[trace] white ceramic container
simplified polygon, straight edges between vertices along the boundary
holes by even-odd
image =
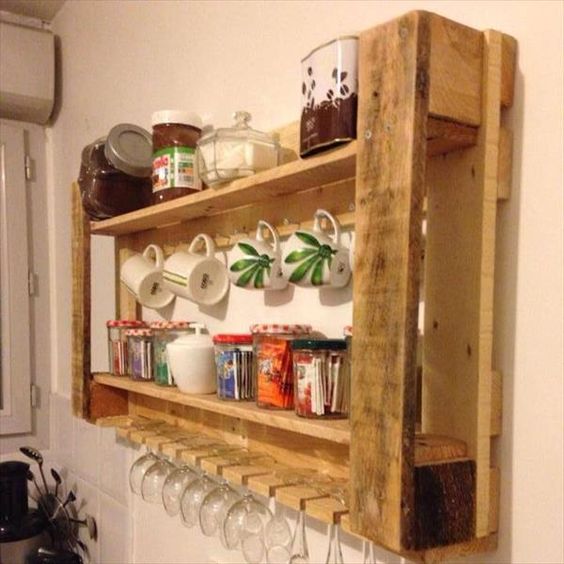
[[[194,334],[183,336],[166,345],[170,371],[180,391],[191,394],[211,394],[216,392],[216,368],[213,342],[211,336],[203,333],[204,325],[195,323],[189,326],[195,330]]]

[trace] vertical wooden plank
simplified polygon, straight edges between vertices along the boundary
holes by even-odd
[[[501,372],[493,370],[491,376],[491,406],[490,429],[491,436],[497,436],[501,435],[502,429],[502,415],[503,411],[502,407],[503,401],[503,380]]]
[[[476,536],[488,535],[490,449],[493,310],[493,293],[500,115],[501,69],[501,33],[485,32],[482,90],[482,123],[475,147],[429,160],[428,169],[428,201],[425,267],[425,308],[423,396],[422,426],[424,432],[449,435],[467,442],[470,457],[476,460]]]
[[[479,31],[439,16],[433,14],[431,18],[431,47],[429,101],[429,114],[449,120],[476,126],[481,124],[481,111],[482,35]]]
[[[498,158],[498,199],[503,200],[509,199],[511,193],[512,179],[512,168],[513,162],[512,158],[513,148],[513,138],[512,131],[501,126],[500,131]]]
[[[500,100],[503,108],[507,108],[511,107],[513,103],[514,95],[515,76],[517,52],[517,41],[512,37],[502,33],[501,58],[501,89]]]
[[[72,409],[75,416],[83,418],[89,418],[90,366],[90,309],[91,295],[90,272],[91,257],[90,252],[90,229],[89,220],[83,209],[78,183],[73,183],[72,188],[72,347]]]
[[[489,533],[496,533],[499,528],[500,491],[500,470],[496,467],[492,467],[490,470],[490,507],[488,523]]]
[[[356,201],[356,261],[354,283],[354,301],[353,390],[351,424],[351,521],[354,531],[395,550],[412,544],[414,442],[416,411],[416,351],[421,231],[426,155],[426,126],[428,106],[430,30],[429,13],[414,12],[363,33],[360,38],[360,80]]]
[[[136,252],[137,242],[137,237],[134,233],[133,235],[123,235],[116,238],[115,247],[115,262],[116,266],[115,277],[116,305],[116,318],[123,319],[133,320],[141,318],[141,308],[133,295],[120,280],[120,274],[121,266],[130,256]]]

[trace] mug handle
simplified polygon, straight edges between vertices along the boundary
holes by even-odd
[[[339,223],[333,215],[327,211],[323,209],[318,209],[314,215],[314,221],[313,230],[318,232],[322,231],[320,223],[320,219],[323,217],[327,218],[331,223],[333,230],[332,240],[336,245],[340,245],[341,233],[341,228]]]
[[[275,252],[279,252],[280,248],[280,243],[278,234],[276,229],[269,223],[263,220],[259,220],[257,224],[256,240],[263,242],[264,238],[262,234],[262,228],[266,228],[272,236],[273,243],[273,247]]]
[[[150,260],[149,257],[150,252],[153,251],[155,256],[155,265],[158,269],[162,269],[164,265],[164,257],[162,249],[158,245],[150,244],[145,249],[143,252],[143,258]]]
[[[212,238],[208,235],[204,233],[200,233],[193,239],[189,247],[188,252],[194,254],[196,254],[197,245],[199,241],[203,241],[205,246],[205,253],[207,257],[214,257],[215,251],[215,244]]]

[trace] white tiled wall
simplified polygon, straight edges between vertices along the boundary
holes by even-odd
[[[98,541],[90,540],[86,528],[80,530],[80,537],[88,547],[92,564],[105,563],[124,564],[132,561],[130,540],[133,521],[127,477],[132,455],[129,449],[115,442],[113,430],[95,426],[72,416],[70,400],[54,393],[51,397],[51,410],[52,446],[49,457],[64,478],[67,492],[70,488],[75,492],[77,499],[75,504],[79,517],[84,518],[85,514],[90,514],[96,519],[98,526]]]

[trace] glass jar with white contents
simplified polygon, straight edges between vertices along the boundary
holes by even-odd
[[[318,340],[304,339],[299,339],[292,342],[292,355],[294,371],[294,387],[295,409],[297,415],[309,418],[347,418],[349,411],[349,398],[350,388],[345,341],[340,339],[322,339]]]
[[[272,135],[252,129],[249,125],[251,114],[243,111],[239,111],[234,114],[235,126],[231,128],[221,128],[205,133],[198,142],[197,159],[200,178],[208,185],[213,185],[252,175],[258,172],[272,168],[278,165],[280,147],[278,142]]]
[[[153,330],[146,328],[141,329],[130,329],[125,332],[127,338],[128,356],[129,361],[128,366],[130,377],[135,380],[148,381],[153,380]]]

